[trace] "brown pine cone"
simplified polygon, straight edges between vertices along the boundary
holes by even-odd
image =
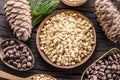
[[[11,27],[11,29],[13,29],[14,34],[19,38],[17,39],[21,40],[25,41],[29,39],[31,33],[32,27],[32,21],[31,17],[30,10],[29,2],[26,0],[8,0],[4,7],[4,11],[7,19],[8,20]]]
[[[105,31],[105,33],[109,39],[115,43],[120,42],[120,13],[117,9],[112,3],[111,0],[95,0],[95,4],[96,14],[100,23],[103,28],[103,31]]]

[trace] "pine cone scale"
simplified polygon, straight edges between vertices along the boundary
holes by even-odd
[[[4,8],[6,8],[8,6],[12,6],[15,2],[15,0],[10,0],[5,4]]]

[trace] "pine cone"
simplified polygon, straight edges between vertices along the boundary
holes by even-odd
[[[105,33],[110,40],[116,43],[119,42],[120,42],[120,13],[117,9],[112,3],[111,0],[96,0],[95,3],[96,14],[100,23],[103,28],[103,31],[105,31]]]
[[[13,29],[14,34],[19,38],[17,39],[22,40],[25,41],[29,39],[27,38],[31,37],[30,34],[31,34],[32,26],[32,21],[31,17],[30,10],[29,2],[26,0],[8,0],[4,7],[4,11],[7,19],[8,20],[11,27],[11,29]]]

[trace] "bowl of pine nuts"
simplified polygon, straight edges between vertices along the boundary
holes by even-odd
[[[87,3],[87,0],[61,0],[63,3],[69,6],[71,6],[75,7],[83,5],[86,1]]]
[[[53,66],[59,68],[70,69],[81,65],[86,62],[93,53],[95,49],[96,43],[96,35],[94,27],[91,21],[83,15],[80,13],[76,11],[72,10],[59,10],[53,13],[43,20],[43,21],[40,25],[37,32],[36,40],[37,48],[40,54],[46,62],[47,62]]]
[[[32,80],[57,80],[57,79],[49,75],[45,74],[37,74],[35,75],[30,77],[31,79]]]

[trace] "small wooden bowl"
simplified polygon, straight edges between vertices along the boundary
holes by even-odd
[[[100,60],[105,58],[106,57],[115,53],[119,53],[120,55],[120,50],[116,48],[113,48],[107,52],[94,62],[84,71],[81,77],[81,80],[84,80],[84,77],[86,72],[92,65]]]
[[[12,38],[11,38],[4,40],[0,38],[0,42],[1,40],[0,45],[0,58],[3,63],[7,66],[15,70],[20,71],[27,71],[33,68],[35,60],[34,61],[34,56],[30,48],[24,43],[16,39]],[[25,45],[26,49],[27,48],[31,55],[33,59],[32,64],[32,66],[30,68],[24,69],[21,70],[21,69],[16,68],[13,66],[9,64],[3,60],[3,54],[4,54],[3,50],[3,46],[2,46],[5,41],[11,41],[9,40],[14,40],[16,43]]]
[[[79,66],[86,62],[90,57],[93,53],[95,49],[96,45],[96,33],[93,25],[91,21],[87,18],[81,14],[77,11],[72,10],[68,10],[64,9],[65,10],[59,10],[53,13],[43,20],[43,21],[40,25],[37,32],[36,39],[37,48],[40,54],[46,62],[47,62],[53,66],[58,68],[69,69]],[[48,19],[49,21],[49,19],[57,14],[62,13],[60,12],[64,12],[66,14],[76,13],[78,16],[88,21],[92,24],[93,27],[92,27],[94,34],[94,38],[95,44],[93,46],[92,52],[79,63],[74,64],[76,65],[66,66],[60,66],[50,61],[48,58],[40,48],[40,41],[39,36],[41,33],[41,31],[45,24]]]
[[[61,0],[63,3],[69,6],[71,6],[75,7],[83,5],[86,1],[87,3],[87,0],[82,0],[78,2],[73,2],[66,0]]]
[[[56,78],[50,75],[46,74],[36,74],[34,75],[33,75],[27,78],[28,80],[32,80],[33,77],[43,75],[46,77],[49,77],[51,79],[49,80],[53,79],[51,80],[58,80]]]

